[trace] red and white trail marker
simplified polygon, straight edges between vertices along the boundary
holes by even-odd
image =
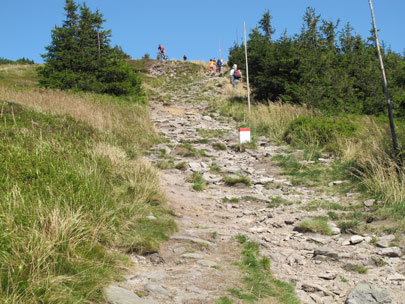
[[[251,128],[240,128],[239,131],[239,144],[241,149],[242,144],[246,142],[251,142],[250,129]]]

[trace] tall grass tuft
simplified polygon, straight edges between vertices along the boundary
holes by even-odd
[[[219,110],[222,115],[231,117],[242,124],[249,124],[251,128],[255,129],[259,135],[263,135],[274,141],[281,143],[283,140],[285,131],[290,122],[299,117],[307,117],[313,115],[313,112],[307,108],[279,102],[270,102],[266,105],[262,104],[256,104],[251,107],[251,113],[249,114],[247,103],[242,99],[239,101],[230,102],[226,99],[211,105],[211,106]]]

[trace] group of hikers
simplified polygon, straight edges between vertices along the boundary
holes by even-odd
[[[236,64],[235,63],[230,71],[230,82],[235,90],[236,88],[237,90],[238,85],[242,80],[242,74],[240,70],[238,69]],[[220,59],[216,60],[215,56],[212,60],[210,58],[208,71],[212,73],[216,72],[220,75],[222,75],[222,68],[224,64],[224,60]],[[168,56],[166,55],[164,47],[160,44],[159,43],[158,50],[158,59],[163,60],[168,60]],[[183,57],[183,61],[187,61],[187,57],[185,54]]]
[[[222,69],[224,61],[221,59],[216,60],[215,56],[214,59],[210,59],[209,64],[209,71],[211,72],[215,72],[215,71],[220,74],[222,73]]]

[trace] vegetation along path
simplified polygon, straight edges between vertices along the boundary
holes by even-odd
[[[309,183],[293,183],[278,165],[292,162],[291,154],[299,165],[315,163],[305,158],[302,151],[293,151],[283,146],[277,146],[264,137],[256,138],[254,145],[244,147],[243,152],[239,151],[237,125],[214,110],[212,105],[231,91],[226,77],[206,75],[202,69],[187,63],[152,63],[149,72],[149,86],[153,121],[157,130],[164,135],[166,142],[153,147],[148,158],[161,169],[161,183],[178,223],[178,231],[166,242],[161,245],[160,251],[141,256],[132,255],[134,266],[125,279],[106,290],[111,303],[326,303],[344,303],[353,289],[360,284],[369,291],[363,293],[363,300],[371,295],[377,300],[363,303],[405,303],[405,266],[400,242],[394,234],[375,235],[357,232],[352,226],[337,225],[336,219],[353,216],[359,208],[370,208],[375,201],[363,199],[354,191],[344,193],[334,190],[349,182],[344,180],[335,180]],[[320,170],[331,170],[332,159],[318,154],[316,162]],[[152,220],[156,217],[152,214],[148,217]]]

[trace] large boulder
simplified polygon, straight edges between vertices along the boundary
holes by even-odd
[[[366,283],[360,283],[353,289],[346,300],[345,304],[388,304],[392,303],[392,300],[387,292],[384,290]]]

